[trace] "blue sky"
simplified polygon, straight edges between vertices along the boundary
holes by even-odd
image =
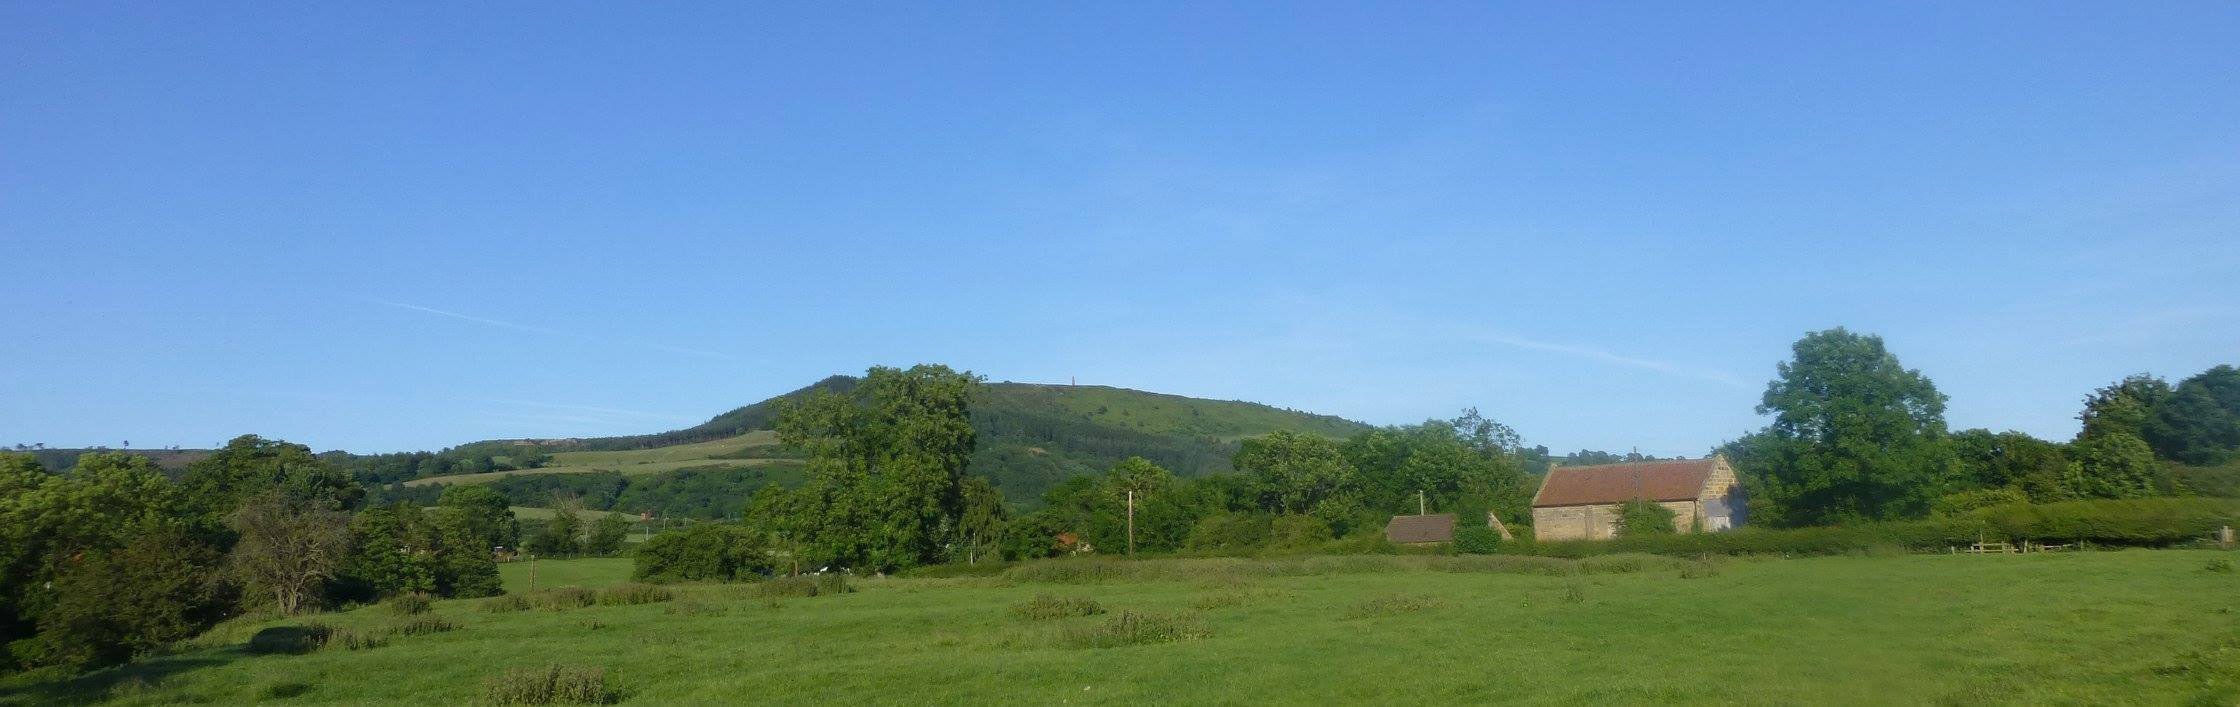
[[[1547,446],[1694,455],[1764,423],[1750,408],[1799,334],[1838,325],[1875,333],[1951,396],[1950,423],[2068,438],[2085,392],[2134,371],[2180,377],[2240,357],[2240,9],[2228,3],[1780,4],[1048,4],[799,8],[550,3],[395,6],[7,3],[0,18],[0,443],[209,446],[246,431],[356,452],[433,448],[480,438],[638,433],[676,428],[832,373],[939,361],[999,380],[1094,383],[1266,403],[1392,424],[1478,407]]]

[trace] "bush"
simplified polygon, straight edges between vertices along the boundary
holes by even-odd
[[[2235,564],[2231,559],[2225,558],[2217,558],[2210,561],[2204,566],[2204,571],[2214,573],[2229,574],[2235,572]]]
[[[532,606],[531,600],[527,597],[517,594],[507,594],[493,597],[481,603],[481,610],[487,613],[502,613],[527,610]]]
[[[1333,537],[1330,525],[1321,518],[1310,515],[1288,514],[1275,517],[1270,525],[1269,536],[1266,546],[1271,549],[1302,549],[1314,547],[1330,541]]]
[[[1490,527],[1475,525],[1465,525],[1455,531],[1452,546],[1454,552],[1462,554],[1491,554],[1498,551],[1501,543],[1500,535]]]
[[[299,654],[308,653],[324,646],[333,629],[322,624],[305,624],[270,627],[260,630],[249,639],[245,647],[246,652],[253,654]]]
[[[702,523],[680,530],[664,532],[641,544],[635,553],[634,578],[655,582],[701,580],[734,581],[770,571],[771,565],[760,537],[742,526],[720,523]]]
[[[620,514],[607,514],[595,521],[583,547],[587,554],[606,556],[618,553],[624,547],[631,524],[630,518]]]
[[[412,615],[424,613],[430,610],[432,606],[432,602],[428,594],[414,592],[395,596],[385,603],[391,612],[398,615]]]
[[[791,597],[813,597],[823,595],[846,593],[853,591],[847,582],[845,575],[836,573],[800,575],[776,578],[761,583],[755,587],[759,595],[772,598]]]
[[[625,583],[608,588],[598,594],[597,603],[601,605],[635,605],[671,601],[674,597],[674,592],[664,587],[640,583]]]
[[[1252,514],[1220,514],[1202,518],[1195,524],[1185,541],[1185,549],[1202,552],[1246,552],[1266,546],[1272,531],[1272,523],[1267,516]]]
[[[541,668],[512,669],[484,680],[483,702],[495,705],[599,704],[615,702],[618,696],[608,687],[605,669],[596,667],[554,665]]]
[[[438,617],[424,616],[402,621],[392,626],[390,632],[397,635],[411,636],[452,631],[458,629],[459,625],[452,621]]]
[[[1091,599],[1084,598],[1062,597],[1045,593],[1039,594],[1027,601],[1012,607],[1012,613],[1026,619],[1041,620],[1101,614],[1105,611],[1101,604]]]
[[[387,645],[389,637],[385,634],[369,632],[350,628],[334,628],[321,641],[321,648],[341,648],[347,650],[361,650],[381,647]]]
[[[1089,626],[1071,628],[1062,634],[1062,643],[1077,648],[1105,648],[1130,645],[1172,642],[1210,637],[1211,633],[1200,618],[1193,614],[1150,614],[1125,611],[1103,622]]]
[[[532,600],[536,606],[549,610],[558,611],[587,607],[596,604],[596,594],[593,590],[577,587],[561,587],[536,594]]]
[[[1617,534],[1622,537],[1636,537],[1658,535],[1670,535],[1675,533],[1676,512],[1662,504],[1646,499],[1634,499],[1621,504],[1617,521]]]

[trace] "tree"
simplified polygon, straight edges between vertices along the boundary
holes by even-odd
[[[447,486],[437,502],[440,507],[454,510],[460,514],[464,532],[483,546],[485,552],[498,547],[510,547],[516,545],[518,538],[518,523],[507,498],[485,484]]]
[[[1233,462],[1234,466],[1250,478],[1262,509],[1284,514],[1300,514],[1332,511],[1347,501],[1358,501],[1350,495],[1356,490],[1354,469],[1337,446],[1328,439],[1279,429],[1265,436],[1243,440]]]
[[[2219,464],[2240,454],[2240,369],[2230,365],[2220,365],[2182,381],[2169,396],[2158,401],[2141,425],[2142,435],[2162,457],[2200,466]]]
[[[1172,473],[1141,457],[1131,456],[1119,462],[1108,472],[1106,485],[1112,493],[1120,497],[1124,505],[1126,554],[1133,556],[1136,545],[1135,521],[1137,504],[1147,500],[1152,494],[1165,492],[1173,482]]]
[[[2141,373],[2096,390],[2086,399],[2079,417],[2083,427],[2070,447],[2070,465],[2066,484],[2073,495],[2084,498],[2133,498],[2155,495],[2163,485],[2161,468],[2143,434],[2157,407],[2172,397],[2170,388],[2159,379]]]
[[[2025,433],[2010,431],[1995,434],[1983,429],[1971,429],[1951,434],[1949,444],[1959,466],[1959,479],[1976,490],[1995,489],[2014,489],[2036,502],[2052,502],[2078,498],[2078,491],[2071,486],[2067,445],[2037,439]]]
[[[1858,334],[1839,328],[1807,334],[1793,345],[1793,359],[1778,366],[1778,377],[1770,383],[1756,412],[1775,416],[1767,428],[1724,447],[1745,481],[1752,518],[1767,525],[1802,526],[1841,521],[1902,518],[1925,515],[1932,500],[1945,494],[1958,472],[1945,445],[1944,397],[1919,370],[1905,369],[1877,336]]]
[[[60,599],[53,588],[61,575],[83,559],[124,548],[135,536],[160,528],[179,528],[189,531],[205,530],[178,518],[183,504],[176,489],[148,458],[128,454],[95,452],[80,455],[74,468],[63,474],[51,474],[30,455],[0,455],[0,643],[19,641],[35,633],[38,620]],[[9,660],[0,654],[0,667]]]
[[[663,532],[645,541],[635,554],[634,576],[639,579],[658,581],[681,581],[704,580],[731,581],[770,571],[769,556],[760,536],[741,526],[724,523],[699,523],[680,530]]]
[[[539,533],[528,541],[526,548],[529,552],[543,556],[575,556],[583,551],[583,522],[579,513],[580,503],[570,500],[557,502],[552,516]]]
[[[1001,537],[1009,512],[1002,495],[985,477],[971,476],[964,482],[962,490],[962,507],[958,528],[961,542],[965,545],[967,564],[975,564],[985,547]]]
[[[349,550],[349,515],[328,508],[321,500],[293,495],[283,490],[272,490],[251,497],[228,517],[229,524],[240,536],[227,561],[252,590],[270,593],[279,612],[291,615],[319,604],[323,600],[322,584],[336,575]]]
[[[121,549],[93,554],[68,567],[55,582],[55,604],[40,617],[38,648],[44,663],[86,667],[117,663],[197,634],[222,619],[230,602],[230,588],[219,579],[220,553],[177,525],[149,528]]]
[[[335,511],[355,508],[365,491],[346,474],[321,461],[304,445],[265,439],[255,435],[243,435],[232,440],[211,455],[190,464],[181,482],[190,502],[204,514],[214,519],[225,516],[247,498],[277,487],[298,498],[308,500]]]
[[[585,542],[584,549],[587,554],[603,556],[615,554],[622,549],[631,526],[630,519],[621,514],[605,514],[595,521]]]
[[[920,365],[904,370],[877,366],[847,395],[820,392],[781,412],[776,424],[783,443],[810,453],[809,479],[796,512],[809,514],[815,552],[845,566],[884,570],[938,561],[962,512],[962,480],[978,439],[970,418],[970,402],[981,386],[977,377],[936,365]]]

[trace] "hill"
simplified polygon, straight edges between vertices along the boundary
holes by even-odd
[[[1042,492],[1073,473],[1100,473],[1127,455],[1143,456],[1186,478],[1227,471],[1239,440],[1281,429],[1340,438],[1370,428],[1364,423],[1241,401],[1221,401],[1111,387],[1003,383],[988,384],[971,411],[980,442],[970,472],[987,477],[1014,502],[1036,505]],[[544,467],[420,478],[405,483],[409,486],[488,482],[510,477],[611,472],[627,476],[660,474],[687,469],[757,472],[781,481],[797,478],[801,459],[778,446],[772,427],[782,403],[823,391],[852,391],[858,379],[835,375],[797,390],[722,413],[694,427],[658,433],[540,443],[553,457]],[[507,455],[523,447],[525,440],[489,440],[462,445],[446,453]]]

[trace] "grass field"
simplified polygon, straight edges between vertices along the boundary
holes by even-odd
[[[1348,557],[1026,565],[995,578],[858,580],[856,593],[772,601],[749,585],[680,587],[675,602],[484,614],[476,601],[440,601],[434,613],[462,624],[458,631],[403,637],[369,650],[327,649],[300,656],[250,656],[239,645],[261,623],[237,622],[214,631],[188,650],[63,684],[0,687],[0,701],[35,703],[108,696],[121,703],[248,702],[288,694],[293,702],[466,703],[480,698],[483,679],[510,668],[555,664],[603,667],[626,702],[645,704],[766,702],[997,703],[1419,703],[1509,701],[1535,703],[2064,703],[2233,704],[2240,699],[2240,581],[2230,552],[2165,550],[1990,557],[1919,556],[1736,560],[1710,565],[1637,555],[1575,562],[1542,558]],[[1103,648],[1071,647],[1124,610],[1187,623],[1186,640]],[[627,576],[626,560],[540,562],[538,583],[612,584]],[[1095,601],[1106,614],[1031,621],[1013,610],[1038,594]],[[316,618],[337,625],[370,627],[397,620],[379,606]],[[524,565],[506,566],[508,587],[522,587]]]
[[[430,477],[406,481],[407,487],[434,484],[477,484],[517,475],[584,473],[610,471],[631,475],[645,475],[685,468],[717,465],[741,467],[780,463],[798,463],[792,460],[755,458],[747,459],[722,457],[753,448],[774,447],[779,443],[774,432],[760,431],[728,438],[698,443],[637,450],[562,452],[554,453],[551,464],[540,468]]]

